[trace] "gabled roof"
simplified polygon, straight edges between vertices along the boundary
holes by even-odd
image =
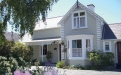
[[[89,13],[96,18],[98,18],[102,20],[103,22],[104,20],[104,19],[94,12],[79,2],[78,1],[78,6],[83,9],[85,10]],[[65,15],[58,23],[58,24],[62,24],[67,18],[74,10],[75,9],[77,8],[77,1]]]
[[[106,40],[107,39],[121,39],[121,23],[114,23],[116,24],[111,24],[107,25],[109,24],[104,24],[102,36],[102,39]]]
[[[53,28],[60,27],[60,26],[56,24],[61,20],[63,16],[56,16],[58,17],[47,18],[45,23],[44,21],[43,23],[43,20],[38,21],[35,26],[35,29],[33,30],[37,30],[46,29]]]

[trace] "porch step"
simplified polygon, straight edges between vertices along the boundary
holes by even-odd
[[[116,64],[116,69],[121,69],[121,64],[116,63],[118,64]]]

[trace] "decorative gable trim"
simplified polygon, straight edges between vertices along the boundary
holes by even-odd
[[[97,18],[103,21],[104,21],[104,19],[94,12],[79,2],[78,1],[78,6],[85,10],[85,11],[93,16],[97,19]],[[65,15],[58,23],[58,24],[62,24],[66,19],[73,11],[73,10],[77,8],[77,1]]]

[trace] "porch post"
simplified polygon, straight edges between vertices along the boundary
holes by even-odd
[[[41,49],[42,53],[42,63],[43,61],[43,41],[42,44],[42,51]]]

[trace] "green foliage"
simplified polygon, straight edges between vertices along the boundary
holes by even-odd
[[[14,43],[13,41],[9,41],[5,40],[5,42],[1,45],[0,46],[0,56],[6,56],[7,58],[11,56],[11,49],[10,51],[11,47],[15,44]]]
[[[19,31],[22,37],[26,32],[29,32],[31,35],[33,32],[33,30],[35,26],[36,21],[40,19],[40,16],[44,22],[47,15],[48,11],[50,11],[53,4],[57,2],[59,0],[0,0],[0,14],[1,20],[4,26],[2,26],[3,29],[1,30],[0,28],[0,31],[2,31],[6,29],[7,25],[8,22],[10,26],[11,24],[12,29],[16,30],[14,31]],[[4,34],[2,33],[1,33],[0,36]]]
[[[108,52],[98,51],[92,50],[94,51],[88,52],[89,59],[92,65],[97,66],[107,66],[114,65],[114,59],[113,61],[114,57],[114,54],[112,52]]]
[[[65,61],[59,61],[56,65],[57,68],[62,68],[66,67],[66,65]]]
[[[18,60],[20,56],[21,57],[26,61],[27,61],[27,62],[32,60],[33,53],[33,49],[29,46],[27,46],[19,42],[18,42],[14,44],[12,48],[11,46],[11,50],[12,56],[17,58]]]
[[[4,74],[5,73],[13,73],[11,72],[15,71],[16,67],[17,69],[18,63],[15,58],[9,57],[11,58],[6,59],[8,58],[4,57],[0,56],[0,75]]]
[[[2,25],[4,24],[0,22],[0,45],[3,45],[5,40],[4,31],[5,31],[7,27],[4,25]]]
[[[51,51],[47,51],[47,53],[46,57],[48,60],[52,58],[52,54]]]

